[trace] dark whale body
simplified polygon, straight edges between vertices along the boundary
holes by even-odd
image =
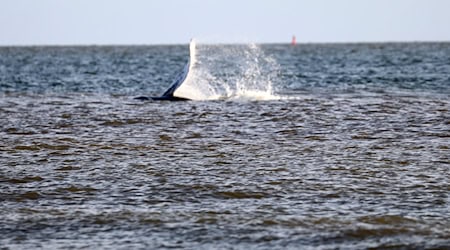
[[[146,101],[152,100],[157,101],[188,101],[191,99],[177,97],[173,96],[169,96],[153,97],[144,96],[134,97],[135,100]]]

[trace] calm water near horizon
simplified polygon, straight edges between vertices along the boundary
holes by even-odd
[[[209,100],[180,102],[137,101],[134,96],[157,96],[165,90],[186,62],[189,54],[187,46],[0,47],[0,249],[165,249],[172,248],[195,249],[449,249],[450,242],[450,43],[380,43],[370,44],[231,45],[198,45],[198,62],[195,69],[198,91],[210,95]]]

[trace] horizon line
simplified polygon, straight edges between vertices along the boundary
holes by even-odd
[[[163,43],[71,43],[73,44],[67,43],[68,44],[60,43],[41,43],[29,44],[25,43],[21,44],[0,44],[0,47],[94,47],[99,46],[97,47],[105,46],[103,47],[114,46],[170,46],[185,45],[189,44],[189,40],[184,43],[173,42]],[[303,41],[297,42],[295,46],[315,44],[389,44],[412,43],[450,43],[450,40],[392,40],[366,41],[362,40],[360,41]],[[212,42],[204,41],[204,43],[201,39],[197,40],[198,44],[213,45],[243,45],[248,44],[271,45],[291,45],[291,42]]]

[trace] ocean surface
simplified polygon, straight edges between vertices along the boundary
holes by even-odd
[[[189,90],[203,100],[185,102],[141,101],[133,99],[138,96],[158,96],[168,88],[189,58],[188,45],[152,46],[0,47],[0,249],[357,249],[450,249],[450,43],[304,44],[294,46],[279,44],[208,45],[197,43],[197,57]]]

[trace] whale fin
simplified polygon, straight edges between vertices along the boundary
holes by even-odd
[[[165,91],[162,95],[162,97],[164,97],[173,96],[175,91],[186,79],[188,75],[189,71],[190,63],[190,59],[185,66],[184,65],[183,71],[179,73],[172,84],[170,88]]]
[[[170,87],[159,97],[149,97],[143,96],[135,97],[134,99],[143,101],[152,100],[158,100],[179,101],[184,101],[192,99],[187,97],[182,94],[175,94],[175,92],[183,83],[187,81],[191,73],[193,65],[194,65],[196,60],[195,55],[196,44],[194,39],[191,39],[189,47],[190,48],[189,53],[189,60],[185,65],[182,72],[179,73]]]
[[[175,97],[181,99],[189,99],[182,96],[175,96],[175,92],[188,78],[191,72],[192,67],[195,62],[195,48],[196,44],[193,38],[190,42],[190,56],[188,61],[185,65],[182,72],[179,73],[172,84],[170,88],[163,93],[162,98],[173,97]]]

